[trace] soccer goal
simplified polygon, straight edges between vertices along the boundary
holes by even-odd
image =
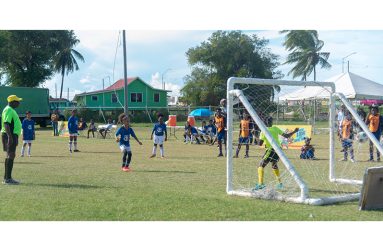
[[[377,152],[383,153],[383,149],[379,142],[369,130],[355,108],[359,104],[355,101],[350,102],[342,93],[336,93],[334,83],[325,82],[291,81],[232,77],[227,80],[227,194],[234,195],[314,205],[321,205],[358,200],[360,196],[363,175],[366,168],[376,166],[376,162],[368,161],[370,157],[370,148],[372,148],[374,160],[377,161]],[[269,163],[264,169],[264,178],[265,188],[256,190],[254,188],[258,180],[257,170],[265,152],[265,146],[254,145],[262,132],[280,158],[278,164],[283,187],[280,187]],[[250,135],[249,157],[244,159],[245,147],[242,143],[238,158],[236,156],[240,133],[239,124],[245,114],[250,114],[253,125]],[[276,141],[269,132],[265,124],[266,119],[271,117],[275,127],[287,133],[291,132],[295,128],[299,128],[298,132],[290,138],[280,138]],[[339,127],[337,117],[340,110],[346,115],[352,126],[353,131],[343,130],[347,126]],[[302,155],[302,147],[307,143],[306,138],[311,138],[310,144],[315,156]],[[362,140],[362,132],[367,135],[366,140]],[[364,110],[368,113],[368,107],[359,107]]]

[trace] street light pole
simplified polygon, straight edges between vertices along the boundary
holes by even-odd
[[[123,44],[124,62],[124,112],[127,116],[128,114],[128,91],[127,68],[126,50],[126,43],[125,30],[123,30]]]
[[[162,76],[162,86],[165,91],[165,87],[164,76],[167,72],[171,70],[171,68],[166,69],[164,72],[163,72],[161,76]]]
[[[342,58],[342,73],[344,73],[344,63],[345,61],[344,60],[348,57],[357,53],[358,52],[354,52]]]

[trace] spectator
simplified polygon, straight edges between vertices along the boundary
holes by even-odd
[[[89,133],[91,132],[93,136],[93,138],[95,137],[94,134],[95,131],[97,130],[93,119],[91,119],[90,122],[89,128],[87,134],[87,138],[89,138]]]
[[[105,127],[100,129],[99,132],[104,139],[105,139],[108,132],[112,129],[113,125],[112,120],[110,119],[108,119],[108,123]]]
[[[51,120],[54,134],[54,136],[59,136],[58,129],[58,122],[59,118],[57,110],[53,112],[51,116]]]

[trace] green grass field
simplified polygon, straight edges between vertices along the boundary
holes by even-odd
[[[27,220],[48,221],[181,221],[227,221],[231,220],[250,221],[377,221],[383,219],[383,211],[358,211],[358,201],[328,206],[312,206],[228,196],[225,191],[226,185],[226,158],[217,158],[217,147],[205,145],[184,145],[181,139],[181,132],[177,133],[178,141],[173,136],[165,145],[166,159],[149,159],[152,147],[150,136],[151,128],[143,127],[134,127],[135,131],[144,144],[140,147],[133,139],[132,144],[133,157],[131,165],[133,171],[128,173],[120,171],[121,154],[117,145],[112,139],[88,139],[79,136],[79,148],[82,152],[70,154],[68,150],[68,138],[52,137],[49,130],[40,130],[36,132],[36,140],[33,145],[31,158],[19,158],[21,145],[17,148],[18,152],[14,167],[13,177],[23,183],[18,186],[0,186],[0,221],[23,221]],[[4,153],[0,161],[0,165],[4,167]],[[327,144],[318,138],[320,144]],[[254,162],[255,167],[259,164]]]

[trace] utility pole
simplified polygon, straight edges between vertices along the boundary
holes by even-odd
[[[55,98],[57,98],[57,82],[55,82]]]
[[[128,88],[127,71],[127,67],[126,50],[126,43],[125,30],[123,30],[123,44],[124,62],[124,112],[127,116],[128,114]]]

